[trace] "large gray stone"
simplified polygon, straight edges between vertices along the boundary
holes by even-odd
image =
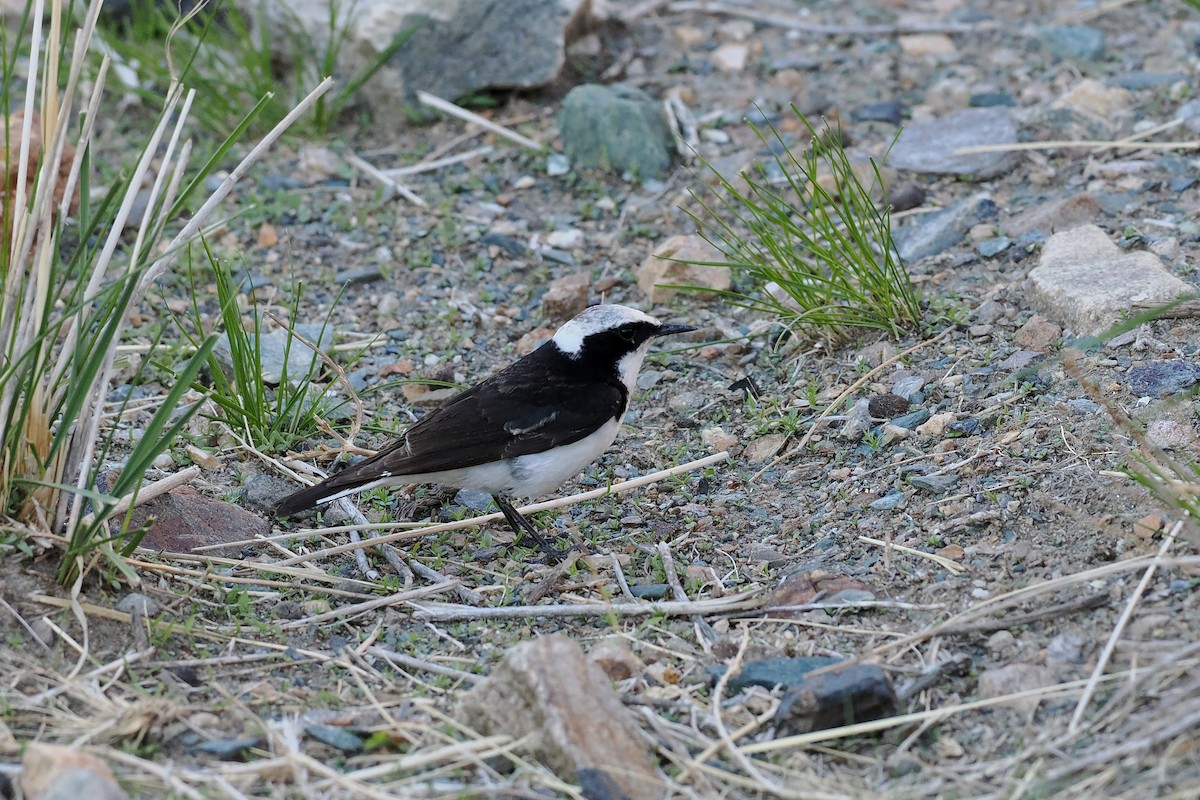
[[[566,60],[566,44],[582,26],[590,4],[585,0],[362,0],[337,4],[341,13],[348,16],[337,24],[346,35],[337,66],[340,77],[352,75],[386,48],[398,33],[419,24],[414,34],[360,92],[377,115],[397,120],[419,89],[451,100],[468,94],[494,89],[529,89],[545,85],[557,78]],[[260,8],[273,40],[287,40],[299,29],[312,40],[316,53],[294,53],[282,46],[274,55],[319,58],[329,38],[330,0],[237,0],[249,19],[258,20]]]
[[[639,89],[627,86],[582,85],[572,89],[564,99],[559,117],[559,127],[564,149],[574,165],[602,169],[620,174],[628,172],[636,179],[663,177],[670,170],[675,150],[674,140],[660,103]]]
[[[1157,256],[1147,251],[1122,251],[1099,226],[1085,225],[1050,237],[1044,245],[1038,266],[1029,273],[1030,300],[1047,315],[1059,320],[1078,334],[1096,335],[1118,323],[1135,303],[1166,303],[1183,294],[1194,293],[1194,288],[1166,270]]]
[[[1017,153],[1004,151],[955,155],[958,148],[987,145],[1012,144],[1018,141],[1017,130],[1010,111],[1002,106],[962,110],[941,118],[914,123],[906,127],[887,157],[887,165],[894,168],[934,174],[952,174],[984,181],[1000,176],[1013,168],[1019,157]]]

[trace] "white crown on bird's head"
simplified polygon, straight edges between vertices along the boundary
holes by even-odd
[[[658,320],[634,308],[615,304],[602,304],[589,307],[559,328],[551,339],[561,352],[571,355],[578,354],[581,350],[586,337],[606,330],[610,330],[632,322],[642,322],[657,326],[661,324]]]

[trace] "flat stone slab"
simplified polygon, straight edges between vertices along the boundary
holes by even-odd
[[[1007,151],[961,154],[956,156],[955,151],[960,148],[988,145],[1011,144],[1019,140],[1011,112],[1003,106],[962,110],[937,119],[913,123],[906,127],[886,158],[887,165],[897,169],[936,174],[952,174],[984,181],[999,176],[1013,169],[1019,158],[1019,153]]]
[[[1117,324],[1135,303],[1167,303],[1181,295],[1194,293],[1197,289],[1166,270],[1157,255],[1144,251],[1125,251],[1119,248],[1099,226],[1089,224],[1053,235],[1046,241],[1038,266],[1029,273],[1030,301],[1048,316],[1058,320],[1077,334],[1096,335]]]

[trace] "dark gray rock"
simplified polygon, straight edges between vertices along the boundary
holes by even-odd
[[[1131,369],[1127,375],[1131,392],[1138,396],[1160,397],[1184,391],[1200,381],[1200,365],[1182,360],[1166,360],[1153,362]]]
[[[852,112],[853,118],[860,121],[876,121],[899,125],[903,119],[904,106],[900,99],[892,99],[859,107]]]
[[[983,258],[991,258],[1003,252],[1012,245],[1012,240],[1007,237],[999,236],[979,242],[976,246],[976,250]]]
[[[341,727],[314,723],[305,724],[304,729],[308,736],[329,746],[348,754],[355,754],[361,751],[365,745],[363,739],[357,735]]]
[[[996,218],[998,211],[997,206],[987,194],[981,192],[941,211],[919,217],[909,224],[896,231],[894,238],[898,252],[904,261],[914,261],[936,255],[959,243],[973,225]]]
[[[581,85],[571,90],[564,100],[559,117],[559,125],[564,149],[574,165],[601,169],[619,174],[628,173],[637,180],[664,177],[671,167],[675,150],[673,137],[659,102],[637,88],[626,86]]]
[[[954,487],[959,481],[958,476],[945,474],[939,475],[919,475],[913,474],[908,477],[909,484],[934,494],[944,494]]]
[[[1013,152],[988,152],[956,155],[955,150],[965,147],[998,144],[1010,144],[1018,141],[1016,126],[1010,111],[1002,107],[965,109],[941,118],[914,123],[906,127],[888,156],[887,165],[897,169],[936,174],[951,174],[985,181],[999,176],[1013,169],[1019,157]]]
[[[570,39],[584,30],[583,18],[590,5],[584,0],[474,0],[467,2],[416,0],[398,3],[391,0],[360,0],[349,5],[339,5],[337,35],[346,37],[339,45],[338,72],[349,77],[370,63],[401,33],[416,26],[413,34],[360,91],[376,120],[390,117],[401,120],[416,91],[422,90],[447,100],[493,89],[530,89],[546,85],[558,78],[566,61],[566,47]],[[312,48],[274,47],[275,57],[316,56],[330,48],[330,4],[326,2],[296,2],[292,0],[238,0],[247,20],[262,20],[267,27],[267,41],[289,41],[301,33],[312,39]],[[294,71],[284,64],[284,73]]]
[[[1038,37],[1044,48],[1053,55],[1059,58],[1072,60],[1095,61],[1103,57],[1105,50],[1106,37],[1103,31],[1088,26],[1078,25],[1048,25],[1039,28]]]

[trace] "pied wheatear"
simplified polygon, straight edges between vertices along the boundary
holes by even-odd
[[[549,342],[479,384],[456,395],[409,428],[401,438],[369,458],[283,499],[275,510],[282,517],[373,487],[429,483],[488,492],[516,533],[528,533],[546,550],[550,549],[535,527],[517,511],[507,497],[532,498],[547,494],[584,469],[613,443],[622,422],[644,358],[656,337],[695,330],[691,326],[664,323],[633,308],[612,304],[591,306],[557,330]]]

